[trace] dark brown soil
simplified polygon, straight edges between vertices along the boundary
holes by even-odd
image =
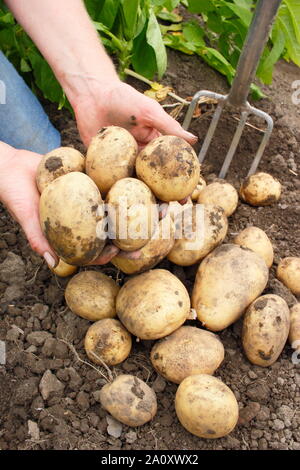
[[[136,342],[133,352],[125,362],[113,369],[113,374],[128,373],[136,375],[153,387],[158,397],[158,413],[151,423],[135,429],[123,425],[120,436],[115,438],[108,434],[107,414],[98,403],[98,391],[106,381],[99,372],[79,360],[86,360],[82,340],[90,323],[75,316],[65,306],[64,289],[68,280],[57,279],[30,249],[20,229],[4,209],[0,206],[0,262],[10,260],[10,272],[0,268],[0,340],[6,341],[7,363],[0,368],[0,449],[246,449],[300,449],[300,425],[299,404],[300,366],[292,363],[292,349],[287,345],[277,362],[269,368],[261,368],[250,364],[244,356],[241,346],[241,320],[219,334],[226,350],[225,361],[216,373],[234,392],[240,407],[239,425],[229,436],[215,440],[204,440],[189,434],[178,422],[174,408],[174,397],[177,386],[163,381],[151,367],[148,355],[153,342]],[[280,257],[299,256],[300,234],[300,127],[300,107],[292,104],[292,82],[299,78],[299,69],[283,62],[277,66],[273,85],[265,90],[269,97],[255,105],[271,114],[275,120],[275,129],[259,169],[278,177],[284,187],[280,203],[267,207],[254,208],[242,203],[230,219],[229,240],[248,225],[255,225],[266,231],[275,248],[275,261],[265,293],[276,293],[283,296],[291,306],[296,298],[273,276]],[[221,93],[229,91],[225,80],[198,59],[169,51],[169,67],[165,80],[182,97],[190,96],[200,89],[210,89]],[[213,179],[219,170],[236,123],[232,116],[226,113],[221,123],[203,171],[207,180]],[[237,188],[245,175],[262,135],[251,127],[247,127],[228,177]],[[57,112],[52,105],[47,105],[52,119],[62,133],[64,145],[71,145],[83,151],[73,120],[67,112]],[[160,266],[170,268],[191,290],[197,266],[184,269],[163,261]],[[201,119],[193,121],[192,130],[199,135],[200,143],[205,134],[211,114],[204,114]],[[110,265],[101,270],[116,279],[116,269]],[[140,90],[144,89],[140,83],[131,81]],[[36,432],[28,432],[33,427]]]

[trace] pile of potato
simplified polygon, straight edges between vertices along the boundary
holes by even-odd
[[[224,360],[224,347],[216,332],[222,331],[244,315],[241,343],[250,362],[263,367],[272,365],[281,353],[288,338],[294,348],[300,347],[300,304],[294,306],[291,314],[285,300],[276,295],[262,295],[268,283],[269,270],[273,263],[273,246],[266,233],[257,227],[248,227],[228,243],[223,244],[228,232],[228,219],[237,208],[239,195],[235,188],[221,179],[207,185],[200,173],[200,166],[193,148],[182,139],[172,136],[161,136],[149,143],[140,153],[131,134],[122,128],[111,126],[100,130],[89,146],[86,158],[74,149],[62,147],[47,154],[41,162],[37,176],[37,185],[41,193],[40,218],[44,234],[60,258],[60,263],[53,271],[60,276],[74,275],[78,266],[88,266],[100,255],[107,242],[105,224],[110,221],[111,241],[123,251],[140,251],[139,259],[131,259],[118,255],[111,262],[123,273],[132,275],[122,287],[99,270],[83,269],[69,281],[65,294],[66,303],[73,313],[93,322],[86,333],[84,344],[88,358],[97,365],[111,367],[123,362],[131,352],[132,336],[144,340],[156,340],[149,356],[154,369],[167,380],[178,384],[175,407],[179,421],[188,431],[202,438],[219,438],[231,432],[237,424],[239,407],[233,392],[220,380],[213,375]],[[154,391],[138,377],[124,374],[107,383],[101,390],[101,405],[116,418],[129,426],[139,426],[151,420],[157,411],[157,401]],[[253,206],[272,204],[280,198],[281,184],[270,175],[259,173],[242,182],[239,197]],[[164,269],[152,269],[165,257],[179,266],[199,265],[191,298],[184,285],[174,274]],[[292,257],[281,261],[276,275],[296,295],[300,295],[300,258]],[[166,216],[160,219],[156,201],[166,202]],[[179,232],[178,218],[190,217],[183,233]],[[122,234],[124,201],[126,210],[127,232]],[[203,208],[201,231],[197,225],[199,204]],[[201,322],[193,326],[185,325],[186,320],[197,319]],[[178,202],[187,198],[187,202],[181,206]]]

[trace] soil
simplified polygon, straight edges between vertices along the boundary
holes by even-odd
[[[113,374],[130,373],[142,378],[156,391],[158,399],[158,412],[153,421],[139,428],[132,429],[111,421],[98,402],[100,388],[105,382],[106,371],[100,368],[96,370],[81,360],[87,360],[83,347],[83,339],[90,322],[73,315],[65,305],[64,289],[69,279],[57,279],[31,250],[21,230],[4,208],[0,206],[0,263],[5,262],[0,267],[0,340],[5,341],[7,353],[6,365],[0,366],[0,449],[184,449],[188,450],[203,449],[300,449],[300,423],[299,404],[300,366],[292,362],[292,348],[287,345],[277,362],[271,367],[263,368],[250,364],[243,353],[241,345],[241,320],[219,334],[226,350],[225,359],[215,375],[220,378],[233,390],[240,407],[239,424],[229,436],[215,440],[204,440],[191,435],[178,422],[174,408],[174,397],[177,386],[160,378],[150,365],[149,352],[153,342],[136,342],[131,355],[125,362],[113,369]],[[267,207],[253,208],[241,202],[235,214],[231,217],[227,241],[248,225],[255,225],[266,231],[274,246],[275,260],[265,293],[275,293],[284,297],[291,307],[297,300],[275,277],[275,270],[280,258],[299,255],[300,237],[300,126],[300,106],[292,103],[292,82],[299,78],[299,69],[282,61],[277,66],[272,86],[263,88],[268,96],[255,105],[274,116],[275,128],[259,169],[270,173],[279,179],[283,186],[283,193],[279,203]],[[186,97],[203,88],[223,93],[229,90],[224,78],[206,66],[200,59],[169,51],[169,67],[164,82],[171,85],[179,96]],[[230,142],[236,122],[233,116],[225,112],[203,170],[204,175],[209,182],[216,176]],[[237,187],[245,175],[261,138],[261,133],[247,126],[227,179]],[[53,105],[45,104],[52,120],[62,133],[63,144],[83,150],[74,121],[67,111],[57,111]],[[169,269],[179,277],[191,292],[197,266],[185,269],[164,261],[159,265]],[[207,128],[211,115],[209,105],[203,112],[201,119],[194,120],[191,128],[199,137],[199,147]],[[98,269],[116,279],[118,274],[112,264]],[[131,84],[142,91],[146,88],[139,82],[132,80]],[[252,121],[257,126],[262,126],[260,122]]]

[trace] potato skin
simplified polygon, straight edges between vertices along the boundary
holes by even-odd
[[[271,175],[263,172],[260,172],[248,177],[242,182],[239,193],[242,200],[254,206],[266,206],[271,205],[279,200],[281,193],[281,185],[279,181]]]
[[[186,238],[176,239],[174,246],[167,257],[171,262],[181,266],[190,266],[198,262],[206,256],[210,252],[220,244],[222,243],[226,236],[228,228],[228,221],[224,211],[221,207],[209,205],[203,206],[204,226],[203,225],[204,232],[202,236],[202,229],[197,235],[196,231],[196,214],[197,206],[192,206],[192,224],[190,228],[191,235],[196,232],[196,235]]]
[[[155,392],[144,382],[137,377],[126,374],[118,376],[114,381],[103,386],[100,392],[100,400],[102,407],[106,410],[116,419],[124,424],[134,427],[136,426],[140,426],[153,419],[157,411],[157,401]]]
[[[252,227],[248,227],[241,232],[234,238],[233,243],[250,249],[255,252],[263,258],[269,268],[273,265],[274,253],[272,244],[266,233],[258,227],[250,226]]]
[[[213,250],[201,263],[197,273],[192,296],[192,307],[196,310],[198,318],[208,330],[217,331],[222,330],[240,318],[249,304],[255,300],[262,292],[266,286],[268,281],[268,269],[263,259],[251,250],[232,244],[225,244]]]
[[[264,367],[272,365],[277,359],[281,353],[284,347],[288,337],[290,325],[290,315],[288,306],[284,300],[280,296],[270,294],[259,297],[250,305],[245,315],[243,323],[242,338],[243,347],[246,355],[251,363]]]
[[[58,177],[73,171],[80,172],[84,172],[85,166],[85,157],[76,149],[69,147],[61,147],[51,151],[43,156],[38,167],[36,177],[37,186],[40,193],[53,181]]]
[[[277,270],[277,277],[286,287],[290,289],[292,293],[298,296],[300,295],[300,257],[287,257],[282,259],[279,264]]]
[[[97,321],[106,318],[112,318],[116,316],[116,297],[120,289],[114,280],[102,273],[97,271],[81,271],[70,280],[65,291],[65,299],[68,306],[73,313],[81,317],[91,321]]]
[[[130,353],[132,345],[131,335],[118,320],[111,318],[104,318],[91,325],[87,331],[85,338],[84,345],[86,353],[89,359],[96,364],[101,365],[104,363],[109,366],[114,366],[124,361]]]
[[[85,174],[78,172],[71,172],[56,179],[45,188],[40,199],[40,219],[42,231],[50,244],[59,257],[68,264],[81,266],[85,265],[94,260],[100,255],[105,243],[105,238],[103,232],[103,225],[104,205],[99,191],[94,182]]]
[[[191,146],[184,140],[178,137],[165,135],[152,140],[139,154],[136,160],[136,171],[138,178],[145,182],[153,192],[157,198],[165,202],[182,200],[191,194],[197,186],[200,175],[200,165],[196,154]]]
[[[134,138],[126,129],[116,126],[109,126],[100,128],[97,134],[92,140],[88,148],[86,160],[86,172],[98,187],[102,195],[105,196],[115,182],[123,178],[132,176],[138,151],[138,145]]]
[[[236,209],[238,204],[238,194],[235,188],[224,180],[218,180],[208,185],[201,191],[197,200],[198,204],[208,204],[216,206],[219,206],[223,208],[227,217],[231,216]]]
[[[222,437],[228,434],[233,430],[237,423],[239,411],[238,405],[235,396],[228,386],[215,377],[205,374],[188,376],[182,381],[177,390],[175,400],[175,407],[177,416],[183,427],[193,434],[201,438],[214,439]]]
[[[142,339],[157,339],[166,336],[181,326],[187,318],[190,310],[190,301],[188,293],[186,289],[179,279],[168,271],[161,269],[156,269],[148,271],[133,278],[127,281],[121,289],[117,297],[116,309],[118,317],[128,330],[134,335]]]
[[[51,269],[51,271],[55,274],[60,277],[67,277],[75,273],[76,272],[78,268],[75,266],[70,265],[64,262],[64,261],[60,259],[58,265],[54,268]]]
[[[129,274],[138,274],[150,269],[157,265],[169,252],[173,248],[175,241],[174,239],[175,231],[174,223],[168,214],[165,218],[160,221],[157,228],[153,234],[152,237],[146,245],[140,249],[140,257],[135,260],[125,258],[117,255],[110,262],[124,273]],[[170,238],[163,238],[163,227],[169,227],[170,229]]]
[[[300,351],[300,303],[298,303],[293,306],[290,310],[290,322],[289,341],[292,348]]]
[[[154,196],[151,191],[143,182],[133,178],[125,178],[116,182],[109,191],[106,198],[108,216],[112,230],[116,233],[113,239],[113,243],[122,250],[127,251],[134,251],[139,249],[146,245],[150,239],[155,228],[155,222],[158,222],[158,213]],[[121,215],[124,211],[128,211],[125,214],[127,226],[127,231],[123,234],[128,236],[121,239],[121,223],[125,223]],[[141,210],[135,210],[139,205]]]
[[[191,326],[182,326],[170,335],[157,342],[152,348],[150,358],[153,366],[159,374],[168,380],[180,384],[187,376],[202,374],[213,374],[224,360],[224,348],[218,336],[210,332]]]
[[[192,201],[195,202],[197,201],[201,191],[208,185],[202,176],[200,176],[198,183],[191,196]]]

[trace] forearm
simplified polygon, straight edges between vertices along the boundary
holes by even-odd
[[[11,159],[15,155],[16,151],[16,149],[5,143],[0,141],[0,175],[3,171],[3,170],[7,168]],[[0,189],[0,194],[1,192],[1,187]]]
[[[90,95],[92,89],[102,89],[114,82],[119,80],[111,59],[107,55],[101,43],[98,35],[86,11],[82,0],[35,0],[5,0],[8,6],[14,14],[16,18],[33,40],[53,70],[57,78],[64,89],[71,104],[75,103],[79,95]]]

